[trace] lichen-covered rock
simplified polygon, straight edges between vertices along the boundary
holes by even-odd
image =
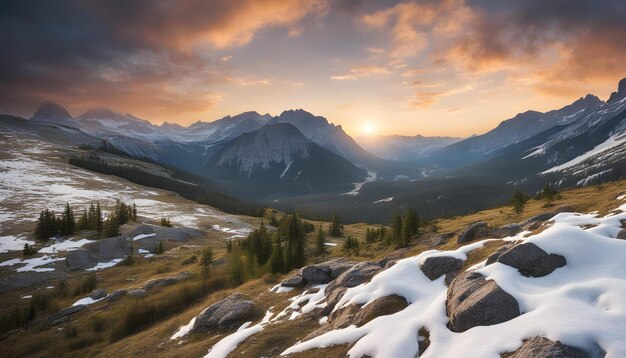
[[[173,277],[162,278],[150,280],[144,283],[143,288],[145,290],[150,290],[154,288],[172,285],[181,281],[185,280],[189,277],[189,273],[183,272]]]
[[[322,310],[322,315],[326,316],[331,313],[334,307],[339,301],[347,288],[354,287],[367,282],[377,273],[382,270],[378,263],[372,262],[362,262],[355,265],[343,273],[329,284],[325,289],[327,306]]]
[[[239,293],[235,293],[222,300],[217,302],[203,310],[196,318],[191,332],[207,332],[217,330],[232,330],[237,328],[247,321],[252,321],[259,317],[261,312],[256,303]]]
[[[502,358],[588,358],[591,356],[585,351],[576,347],[565,345],[558,341],[552,341],[544,337],[533,337],[533,338],[525,340],[521,347],[515,351],[502,354]]]
[[[517,245],[503,253],[497,258],[497,262],[516,268],[523,276],[542,277],[548,275],[558,268],[566,265],[566,261],[563,256],[556,254],[549,254],[533,243],[522,243]]]
[[[456,235],[456,233],[454,232],[446,232],[448,233],[443,233],[435,236],[433,239],[434,245],[438,246],[446,243]]]
[[[476,272],[464,272],[455,278],[448,287],[446,303],[446,310],[449,321],[449,328],[455,332],[463,332],[473,327],[480,326],[487,326],[502,323],[519,316],[520,314],[519,306],[515,298],[503,290],[492,280],[487,280],[480,274]]]
[[[453,257],[447,256],[436,256],[432,257],[429,257],[420,264],[420,268],[425,275],[431,280],[435,280],[443,275],[446,275],[446,281],[450,282],[453,276],[457,274],[461,270],[463,261],[459,259]]]
[[[70,270],[74,270],[85,269],[90,268],[96,265],[97,261],[90,253],[90,252],[84,249],[78,249],[74,250],[67,251],[65,262]]]
[[[457,240],[458,243],[464,243],[469,242],[481,237],[487,236],[489,233],[489,227],[486,221],[479,221],[471,224],[460,234]]]

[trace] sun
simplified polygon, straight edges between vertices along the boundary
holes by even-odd
[[[374,124],[370,123],[367,123],[362,126],[362,132],[366,135],[371,135],[375,134],[376,130],[376,126]]]

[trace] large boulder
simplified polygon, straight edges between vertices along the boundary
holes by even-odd
[[[533,243],[523,243],[513,247],[502,254],[497,258],[497,262],[516,268],[523,276],[540,277],[548,275],[558,268],[566,265],[566,261],[563,256],[556,254],[549,254]]]
[[[173,277],[162,278],[150,280],[145,282],[142,288],[147,291],[154,288],[172,285],[188,278],[190,273],[183,272]]]
[[[66,321],[69,316],[81,311],[88,306],[81,304],[79,305],[71,306],[61,310],[53,314],[48,317],[48,322],[53,325]]]
[[[300,286],[304,284],[304,280],[303,277],[299,274],[293,274],[281,282],[281,286],[286,287],[296,287]]]
[[[324,265],[311,265],[301,268],[300,275],[306,282],[314,284],[325,284],[331,282],[331,267]]]
[[[457,240],[458,243],[464,243],[472,241],[478,238],[483,237],[489,235],[489,227],[486,221],[479,221],[471,224],[460,234]]]
[[[449,321],[449,328],[455,332],[463,332],[473,327],[493,325],[505,322],[519,316],[520,312],[518,304],[514,297],[503,290],[492,280],[487,280],[480,274],[476,272],[464,272],[455,278],[448,287],[446,303],[446,310]]]
[[[520,224],[516,223],[513,223],[505,225],[494,228],[491,232],[491,236],[495,238],[501,238],[513,236],[517,234],[522,231],[522,227]]]
[[[548,212],[536,215],[520,223],[520,226],[525,230],[530,230],[530,231],[538,229],[544,222],[553,218],[558,213],[554,212]]]
[[[131,250],[131,242],[123,237],[119,236],[94,241],[84,245],[83,248],[89,252],[100,261],[110,261],[114,259],[118,259],[123,258],[129,254]]]
[[[78,249],[74,250],[67,251],[65,262],[70,270],[75,270],[91,268],[97,264],[97,259],[88,251],[84,249]]]
[[[515,245],[512,241],[501,246],[487,258],[486,263],[485,265],[489,265],[494,263],[498,261],[497,260],[503,253],[507,251]]]
[[[616,239],[626,240],[626,229],[622,229],[617,235]]]
[[[327,286],[325,290],[327,304],[322,311],[322,315],[326,316],[326,315],[330,314],[345,292],[346,288],[354,287],[367,282],[377,273],[382,269],[378,263],[372,262],[362,262],[355,265],[340,275]]]
[[[127,293],[128,296],[133,297],[144,297],[147,295],[147,291],[143,289],[132,289],[134,290],[129,290]]]
[[[457,234],[454,232],[447,232],[434,236],[433,241],[434,245],[437,246],[442,245],[446,243],[451,239]]]
[[[461,270],[463,262],[462,260],[453,257],[447,256],[436,256],[432,257],[428,257],[420,264],[420,268],[425,275],[431,280],[435,280],[443,275],[446,275],[446,282],[450,282],[454,275],[455,275]]]
[[[591,356],[585,351],[576,347],[565,345],[558,341],[552,341],[544,337],[533,337],[533,338],[525,340],[522,346],[515,351],[501,354],[503,358],[588,358]]]
[[[256,303],[239,293],[235,293],[216,303],[208,307],[197,316],[191,332],[208,332],[218,330],[232,330],[237,328],[246,322],[254,320],[260,316],[261,312]]]
[[[339,259],[334,259],[323,263],[318,265],[327,266],[330,268],[330,277],[332,281],[348,270],[358,263],[357,262],[351,261],[344,258],[337,258]]]
[[[96,289],[91,292],[89,297],[94,300],[98,300],[106,297],[107,296],[107,292],[105,289],[99,288],[100,289]]]
[[[317,330],[305,337],[305,341],[330,331],[345,328],[351,325],[362,326],[374,319],[381,316],[394,314],[406,308],[408,304],[405,298],[397,295],[392,295],[379,298],[365,306],[357,304],[351,304],[334,311],[328,316],[328,320]]]

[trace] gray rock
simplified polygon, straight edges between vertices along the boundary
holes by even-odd
[[[300,286],[304,284],[304,281],[302,277],[298,274],[294,274],[281,282],[281,286],[288,287],[296,287]]]
[[[90,252],[84,249],[78,249],[74,250],[67,251],[65,262],[70,270],[74,270],[85,269],[90,268],[96,265],[97,261],[91,254]]]
[[[88,251],[99,261],[110,261],[114,259],[118,259],[123,258],[130,253],[131,241],[128,240],[120,236],[116,237],[97,240],[86,244],[82,248]]]
[[[523,243],[513,247],[505,252],[497,258],[497,262],[513,267],[518,269],[521,274],[525,276],[540,277],[546,276],[558,268],[566,265],[566,261],[563,256],[556,254],[549,254],[533,243]]]
[[[337,259],[331,260],[322,264],[329,267],[331,271],[331,279],[335,279],[352,267],[357,263],[353,261],[348,260],[344,258],[339,258]]]
[[[96,289],[91,292],[89,297],[93,299],[93,300],[97,300],[103,298],[107,296],[107,293],[105,289],[99,288],[100,289]]]
[[[364,325],[377,317],[394,314],[405,309],[408,305],[407,301],[404,297],[397,295],[389,295],[377,299],[365,306],[360,308],[352,323],[360,327],[360,326]]]
[[[487,258],[486,263],[485,265],[489,265],[494,263],[497,262],[498,257],[511,248],[515,245],[515,244],[511,242],[505,244],[501,246],[493,253]]]
[[[188,278],[190,274],[187,272],[183,272],[173,277],[155,279],[151,280],[145,282],[142,288],[145,290],[150,290],[154,288],[172,285]]]
[[[305,267],[301,269],[300,274],[301,276],[306,282],[314,284],[325,284],[331,282],[331,270],[330,266],[319,264],[321,265],[310,265]]]
[[[377,263],[373,262],[362,262],[355,265],[343,273],[329,284],[326,288],[325,292],[327,299],[327,305],[322,311],[322,315],[326,316],[326,315],[330,314],[345,292],[346,288],[354,287],[367,282],[377,273],[383,269]]]
[[[588,358],[591,356],[585,351],[576,347],[565,345],[558,341],[555,342],[543,337],[533,337],[533,338],[525,340],[521,347],[514,352],[502,354],[502,357],[509,358]]]
[[[392,261],[396,261],[405,257],[409,255],[409,249],[407,248],[402,248],[391,253],[387,256],[382,259],[382,260],[378,261],[378,265],[382,267],[386,267],[388,263]]]
[[[483,237],[489,235],[489,228],[487,222],[483,221],[479,221],[471,224],[460,234],[457,240],[458,243],[463,243],[472,241],[478,238]]]
[[[551,219],[552,218],[558,214],[554,212],[547,212],[545,213],[539,214],[528,219],[520,223],[520,226],[525,230],[535,230],[539,228],[543,223],[544,222]]]
[[[513,236],[517,234],[522,231],[522,227],[520,224],[516,223],[512,223],[510,224],[504,225],[496,228],[492,230],[491,235],[495,238],[501,238]]]
[[[501,323],[519,316],[520,312],[518,304],[514,297],[503,290],[492,280],[487,280],[480,274],[476,272],[463,272],[453,280],[448,288],[446,303],[446,310],[449,321],[449,328],[455,332],[463,332],[473,327],[480,326],[487,326]]]
[[[450,282],[453,276],[457,274],[461,270],[463,262],[462,260],[453,257],[447,256],[435,256],[428,258],[421,263],[420,268],[425,275],[431,280],[435,280],[443,275],[446,275],[446,282]]]
[[[252,321],[259,317],[261,312],[256,303],[248,299],[243,294],[235,293],[220,301],[208,307],[197,316],[191,332],[208,332],[216,330],[230,330],[238,328],[242,324],[248,321]]]
[[[111,302],[116,301],[120,299],[125,296],[128,292],[129,291],[124,289],[120,289],[110,293],[107,299],[107,300]]]
[[[128,296],[135,297],[144,297],[147,295],[147,291],[143,289],[132,289],[134,290],[129,290],[127,293]]]
[[[454,232],[446,232],[448,233],[443,233],[435,236],[433,239],[433,243],[437,246],[442,245],[446,243],[456,235],[456,233]]]
[[[67,317],[81,311],[87,307],[86,305],[82,304],[81,305],[71,306],[61,310],[53,314],[48,317],[48,322],[51,324],[57,324],[62,322],[63,321],[67,321]]]
[[[626,240],[626,229],[622,229],[617,235],[616,239]]]

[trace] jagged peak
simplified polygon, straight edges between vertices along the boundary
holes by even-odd
[[[621,79],[618,84],[618,89],[617,91],[612,93],[607,101],[607,103],[612,103],[617,102],[625,98],[626,98],[626,76],[625,78]]]

